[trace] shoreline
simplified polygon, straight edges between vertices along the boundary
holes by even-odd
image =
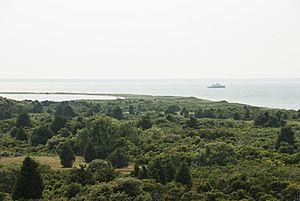
[[[62,101],[71,101],[98,100],[119,100],[130,99],[149,98],[151,99],[156,97],[159,98],[183,98],[183,99],[187,98],[191,98],[195,99],[209,103],[209,102],[213,103],[224,102],[230,104],[236,104],[253,107],[270,109],[289,110],[297,111],[297,109],[284,108],[280,108],[264,106],[257,105],[246,103],[238,102],[223,100],[217,100],[205,99],[194,96],[186,96],[168,95],[164,95],[130,94],[122,94],[96,93],[74,92],[32,92],[28,91],[20,92],[17,91],[13,92],[0,92],[0,98],[1,97],[18,101],[29,100],[33,100],[34,102],[34,98],[31,97],[19,99],[16,99],[12,97],[8,97],[2,96],[1,95],[40,95],[49,96],[53,95],[64,96],[86,96],[84,97],[75,97],[71,99],[63,99],[59,100],[49,99],[49,101],[61,102]],[[45,101],[47,100],[36,99],[35,100],[41,101]],[[92,96],[89,99],[88,96]]]

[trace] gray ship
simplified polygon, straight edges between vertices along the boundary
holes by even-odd
[[[225,85],[220,85],[219,83],[215,83],[217,84],[214,84],[210,86],[206,87],[209,88],[225,88]]]

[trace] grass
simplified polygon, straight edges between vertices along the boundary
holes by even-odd
[[[52,169],[57,170],[66,170],[71,168],[63,168],[60,163],[60,160],[58,156],[33,156],[32,158],[40,163],[44,165],[49,165]],[[26,156],[21,156],[19,157],[10,157],[0,158],[0,165],[21,165],[25,157]],[[75,167],[79,167],[80,164],[85,164],[84,159],[81,157],[76,157],[76,159],[73,166]]]
[[[53,170],[68,170],[72,168],[63,168],[60,163],[60,160],[58,156],[33,156],[32,158],[42,164],[50,166]],[[25,157],[26,156],[22,156],[18,157],[8,157],[0,158],[0,166],[13,165],[21,165]],[[129,165],[128,167],[116,169],[116,171],[121,173],[124,174],[130,174],[133,170],[134,169],[133,165]],[[79,165],[82,164],[86,164],[83,158],[84,157],[81,157],[77,156],[73,166],[79,168]]]

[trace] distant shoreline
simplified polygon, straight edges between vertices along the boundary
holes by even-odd
[[[121,95],[105,94],[94,93],[74,92],[0,92],[0,96],[8,99],[12,99],[18,101],[28,100],[49,101],[54,101],[58,102],[65,101],[88,100],[113,100],[126,99],[126,97]]]
[[[17,94],[28,95],[26,94],[31,95],[85,95],[89,96],[87,95],[96,96],[115,96],[115,94],[109,94],[93,93],[76,92],[0,92],[0,94]]]

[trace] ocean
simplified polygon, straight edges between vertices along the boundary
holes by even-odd
[[[0,81],[0,96],[18,100],[28,99],[37,100],[52,100],[57,101],[83,99],[114,99],[117,97],[109,96],[95,96],[73,95],[54,95],[48,94],[44,95],[30,94],[1,94],[1,92],[43,92],[47,93],[56,92],[89,93],[114,94],[130,94],[153,95],[193,96],[202,99],[217,101],[225,100],[229,102],[239,103],[272,108],[293,109],[300,110],[300,79],[263,79],[235,80],[231,79],[217,80],[203,80],[199,79],[183,80],[168,79],[164,80],[26,80],[6,79]],[[210,89],[206,87],[216,82],[227,86],[223,89]]]

